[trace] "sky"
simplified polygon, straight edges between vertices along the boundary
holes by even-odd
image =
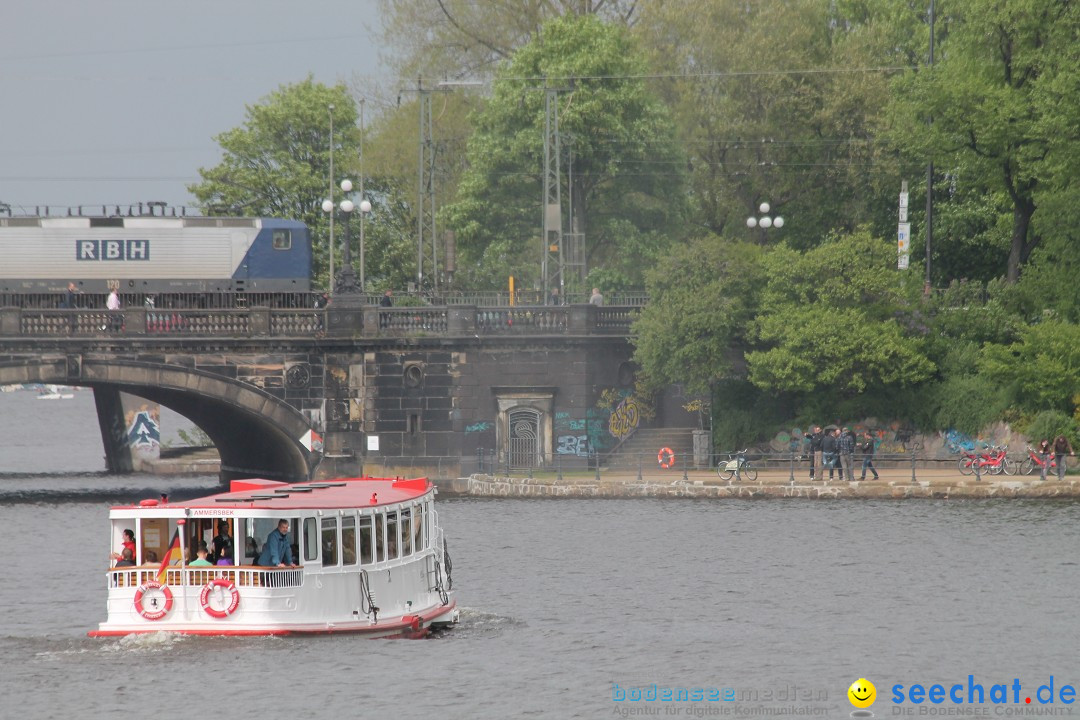
[[[327,85],[387,75],[380,65],[378,0],[188,0],[172,3],[159,0],[4,0],[0,20],[0,203],[9,203],[14,214],[34,213],[36,207],[98,206],[160,201],[179,207],[196,204],[185,186],[199,181],[198,168],[216,166],[222,154],[214,136],[244,123],[246,107],[257,103],[280,86],[301,81],[309,75]]]

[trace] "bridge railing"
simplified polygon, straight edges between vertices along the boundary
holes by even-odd
[[[389,337],[529,335],[630,335],[631,324],[641,308],[634,306],[595,306],[586,304],[557,306],[520,306],[499,308],[472,306],[415,306],[403,307],[353,306],[335,302],[329,308],[309,309],[259,307],[236,309],[168,309],[139,307],[113,311],[101,309],[0,308],[0,337],[207,337],[251,337],[260,336],[291,337],[348,335],[367,338]]]

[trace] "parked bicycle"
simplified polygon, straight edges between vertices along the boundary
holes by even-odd
[[[757,470],[746,457],[747,449],[734,453],[728,454],[728,459],[717,463],[717,472],[720,477],[726,480],[730,480],[738,474],[739,479],[745,479],[752,482],[757,480],[758,474]]]
[[[1022,461],[1020,467],[1021,474],[1033,475],[1038,472],[1041,473],[1041,469],[1045,464],[1038,452],[1029,445],[1026,449],[1029,456]],[[1051,454],[1049,457],[1049,462],[1048,469],[1052,469],[1056,470],[1057,466],[1056,458]]]
[[[967,474],[977,471],[981,474],[1002,474],[1011,475],[1016,472],[1016,465],[1008,458],[1006,445],[992,447],[972,461],[972,467]]]

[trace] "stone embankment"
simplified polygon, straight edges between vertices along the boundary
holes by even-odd
[[[803,474],[793,480],[789,472],[763,471],[755,482],[724,481],[713,472],[695,471],[668,476],[654,475],[639,479],[636,474],[603,473],[598,482],[595,476],[538,477],[478,475],[438,483],[441,492],[448,494],[487,497],[679,497],[763,499],[768,498],[836,499],[841,498],[925,498],[940,499],[963,498],[1065,498],[1080,497],[1080,476],[1066,476],[1063,482],[1054,477],[1042,482],[1038,476],[962,476],[955,470],[920,470],[912,480],[912,470],[881,470],[881,479],[846,481],[834,480],[812,482]]]

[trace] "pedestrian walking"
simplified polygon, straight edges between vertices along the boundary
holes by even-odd
[[[858,447],[862,458],[862,464],[860,480],[865,480],[868,468],[872,473],[875,480],[879,479],[879,475],[873,463],[875,451],[875,443],[873,435],[868,430],[863,432],[862,442],[860,442]]]

